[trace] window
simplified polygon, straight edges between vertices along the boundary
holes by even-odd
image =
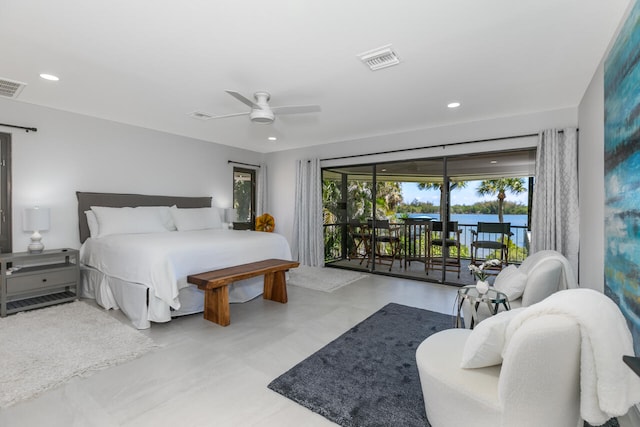
[[[10,192],[11,184],[11,172],[10,168],[11,164],[11,141],[10,134],[0,133],[0,251],[7,253],[12,252],[11,223],[11,196]]]
[[[325,264],[359,270],[382,271],[386,274],[459,285],[470,284],[473,278],[470,273],[460,274],[470,262],[472,235],[479,222],[510,222],[509,262],[520,263],[528,254],[529,236],[528,232],[533,178],[535,166],[535,148],[520,149],[379,163],[328,167],[323,168],[323,203]],[[443,251],[441,246],[431,253],[441,258],[440,267],[444,263],[448,268],[433,268],[435,258],[427,252],[427,243],[434,235],[427,235],[427,227],[436,226],[441,220],[443,225],[454,221],[459,232],[457,249],[452,252]],[[401,239],[400,248],[385,249],[384,242],[369,221],[375,216],[376,220],[388,221],[398,229]],[[391,257],[402,262],[402,268],[398,267],[399,263],[381,266],[376,263],[376,258]],[[496,257],[488,251],[479,255],[484,258]],[[454,264],[447,253],[456,255]],[[388,251],[375,254],[381,248]]]
[[[252,229],[255,222],[255,209],[256,179],[255,170],[234,167],[233,172],[233,206],[237,211],[237,223],[245,224]]]

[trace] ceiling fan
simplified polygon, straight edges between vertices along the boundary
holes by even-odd
[[[317,105],[295,105],[274,107],[270,107],[268,103],[270,96],[269,92],[261,91],[254,93],[254,101],[253,101],[239,93],[234,91],[226,90],[227,93],[252,109],[248,112],[231,114],[219,116],[212,116],[213,119],[225,118],[243,115],[248,115],[253,123],[270,124],[275,120],[275,115],[311,113],[321,111],[321,107]]]

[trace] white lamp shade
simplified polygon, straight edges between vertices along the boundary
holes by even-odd
[[[230,223],[231,223],[237,220],[237,210],[233,208],[226,208],[225,211],[225,222]]]
[[[28,208],[23,211],[23,231],[41,231],[48,230],[50,226],[50,212],[49,208],[44,208],[37,207],[33,208]]]

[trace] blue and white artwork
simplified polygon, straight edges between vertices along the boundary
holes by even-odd
[[[640,355],[640,3],[636,2],[619,34],[604,64],[605,106],[605,150],[604,155],[605,169],[605,293],[617,303],[628,321],[634,340],[634,348],[636,355]]]

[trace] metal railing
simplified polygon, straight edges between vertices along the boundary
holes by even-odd
[[[343,223],[324,224],[325,263],[349,258],[356,249],[362,254],[363,246],[356,248],[357,243],[350,239],[348,231],[348,224]],[[401,241],[400,258],[420,258],[424,259],[426,248],[426,225],[412,229],[405,224],[400,223],[401,227],[400,237]],[[528,256],[529,248],[529,234],[526,226],[515,226],[511,225],[511,235],[509,249],[509,262],[519,264]],[[459,224],[461,245],[461,258],[470,259],[471,255],[472,230],[476,230],[477,224]],[[495,256],[490,251],[481,249],[478,253],[478,258],[489,258]],[[488,239],[498,240],[497,236],[488,236]]]

